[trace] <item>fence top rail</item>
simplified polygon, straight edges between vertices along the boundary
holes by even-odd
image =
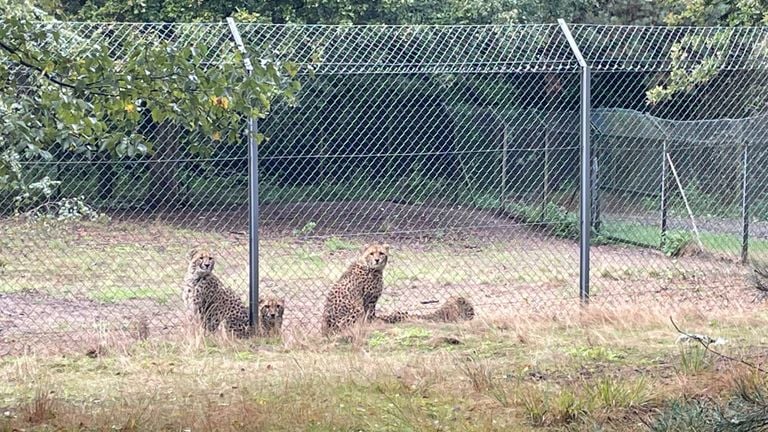
[[[661,140],[668,139],[683,142],[705,143],[710,142],[726,142],[737,147],[743,141],[765,141],[768,136],[768,114],[760,114],[748,117],[738,118],[726,118],[699,120],[674,120],[653,116],[648,113],[629,109],[607,108],[601,108],[592,110],[592,124],[598,134],[609,136],[621,136],[631,138]]]
[[[551,71],[556,72],[575,71],[578,67],[558,24],[504,25],[355,26],[345,25],[280,25],[236,23],[245,45],[257,56],[267,56],[310,66],[316,74],[443,73],[495,73]],[[43,30],[55,28],[65,36],[60,38],[72,52],[106,46],[113,57],[118,58],[152,43],[166,43],[176,46],[194,46],[206,52],[206,61],[212,64],[230,62],[236,49],[227,22],[198,24],[188,23],[151,23],[39,22],[38,27]]]
[[[765,70],[768,66],[768,28],[758,27],[673,27],[651,26],[595,25],[576,24],[570,27],[576,41],[593,71],[646,71],[650,72],[676,70],[703,73],[710,71],[738,71]]]
[[[514,28],[557,27],[557,21],[547,23],[517,23],[495,24],[363,24],[332,24],[310,23],[284,23],[280,24],[252,22],[236,22],[240,26],[257,26],[267,28]],[[697,26],[683,25],[679,26],[659,25],[624,24],[594,24],[565,21],[570,28],[621,29],[634,29],[659,31],[676,30],[691,31],[689,30],[707,31],[732,30],[736,29],[768,33],[768,27],[762,26]],[[71,20],[65,21],[53,20],[29,20],[33,24],[50,24],[66,26],[70,25],[111,26],[172,26],[226,26],[226,21],[165,22],[157,21],[85,21]]]
[[[318,74],[443,73],[575,72],[580,66],[558,24],[441,25],[354,25],[237,23],[245,45],[258,56],[271,56],[309,66]],[[654,72],[674,70],[697,71],[751,71],[768,69],[768,27],[683,27],[570,24],[573,38],[588,65],[594,72]],[[57,28],[63,36],[56,44],[65,43],[64,49],[80,50],[106,46],[116,59],[149,44],[163,42],[178,46],[194,46],[204,50],[207,62],[213,64],[230,63],[236,50],[226,22],[181,23],[85,22],[37,21],[40,29]]]

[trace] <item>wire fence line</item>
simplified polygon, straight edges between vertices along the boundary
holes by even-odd
[[[249,228],[249,144],[224,144],[172,124],[155,124],[148,116],[140,133],[154,145],[155,152],[116,159],[100,154],[82,155],[55,148],[51,160],[27,159],[20,161],[30,178],[46,176],[61,182],[46,201],[27,208],[15,209],[13,192],[0,190],[0,227],[0,352],[77,346],[106,338],[130,340],[143,325],[152,336],[171,334],[182,324],[180,287],[186,268],[186,252],[199,243],[214,245],[219,256],[216,273],[247,300],[267,291],[286,298],[285,328],[308,333],[318,330],[325,292],[366,242],[385,241],[394,246],[379,307],[382,311],[431,309],[450,295],[464,295],[476,306],[479,318],[530,311],[556,314],[566,305],[579,305],[580,288],[594,306],[652,304],[666,307],[747,308],[755,306],[746,258],[759,260],[768,250],[768,197],[765,192],[766,140],[766,30],[753,28],[679,28],[583,25],[433,26],[307,26],[235,24],[249,51],[301,63],[303,87],[295,105],[277,104],[257,128],[270,139],[258,147],[258,284],[251,280]],[[114,59],[159,40],[203,50],[207,67],[243,68],[228,24],[43,23],[67,34],[56,50],[107,47]],[[685,90],[649,104],[676,83]],[[568,42],[568,33],[585,58],[582,66]],[[586,119],[580,114],[582,94],[589,94]],[[586,244],[588,273],[578,264]],[[210,146],[211,154],[199,155],[189,148]],[[581,155],[586,143],[591,153],[585,165]],[[580,208],[589,221],[579,225]],[[584,68],[592,75],[585,89]],[[21,72],[8,79],[25,79]]]

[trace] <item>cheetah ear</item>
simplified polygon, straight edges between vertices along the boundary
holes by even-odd
[[[187,254],[187,259],[192,260],[195,256],[199,251],[199,247],[195,246],[190,249]]]
[[[264,301],[265,303],[265,298],[263,296],[259,296],[258,304],[259,306],[263,305]]]
[[[391,246],[387,243],[384,243],[382,246],[386,253],[389,253],[390,247]]]

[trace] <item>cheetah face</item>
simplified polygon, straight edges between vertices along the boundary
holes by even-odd
[[[365,267],[376,270],[383,270],[387,263],[388,260],[389,244],[374,244],[369,246],[364,249],[361,262]]]
[[[284,299],[268,298],[261,298],[259,301],[259,313],[263,320],[270,322],[278,322],[282,320],[284,309]]]
[[[213,271],[215,263],[212,250],[207,249],[194,249],[189,254],[189,271],[198,276],[209,274]]]
[[[452,300],[457,305],[460,316],[465,319],[469,320],[473,319],[474,315],[474,307],[466,298],[458,296],[460,297],[453,297],[448,300]]]

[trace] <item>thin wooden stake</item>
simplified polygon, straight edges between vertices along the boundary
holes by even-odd
[[[688,213],[691,220],[694,232],[696,236],[697,243],[702,251],[704,250],[692,211],[690,207],[685,193],[682,185],[675,168],[669,153],[666,153],[666,156],[669,162],[671,170],[675,179],[679,189]]]

